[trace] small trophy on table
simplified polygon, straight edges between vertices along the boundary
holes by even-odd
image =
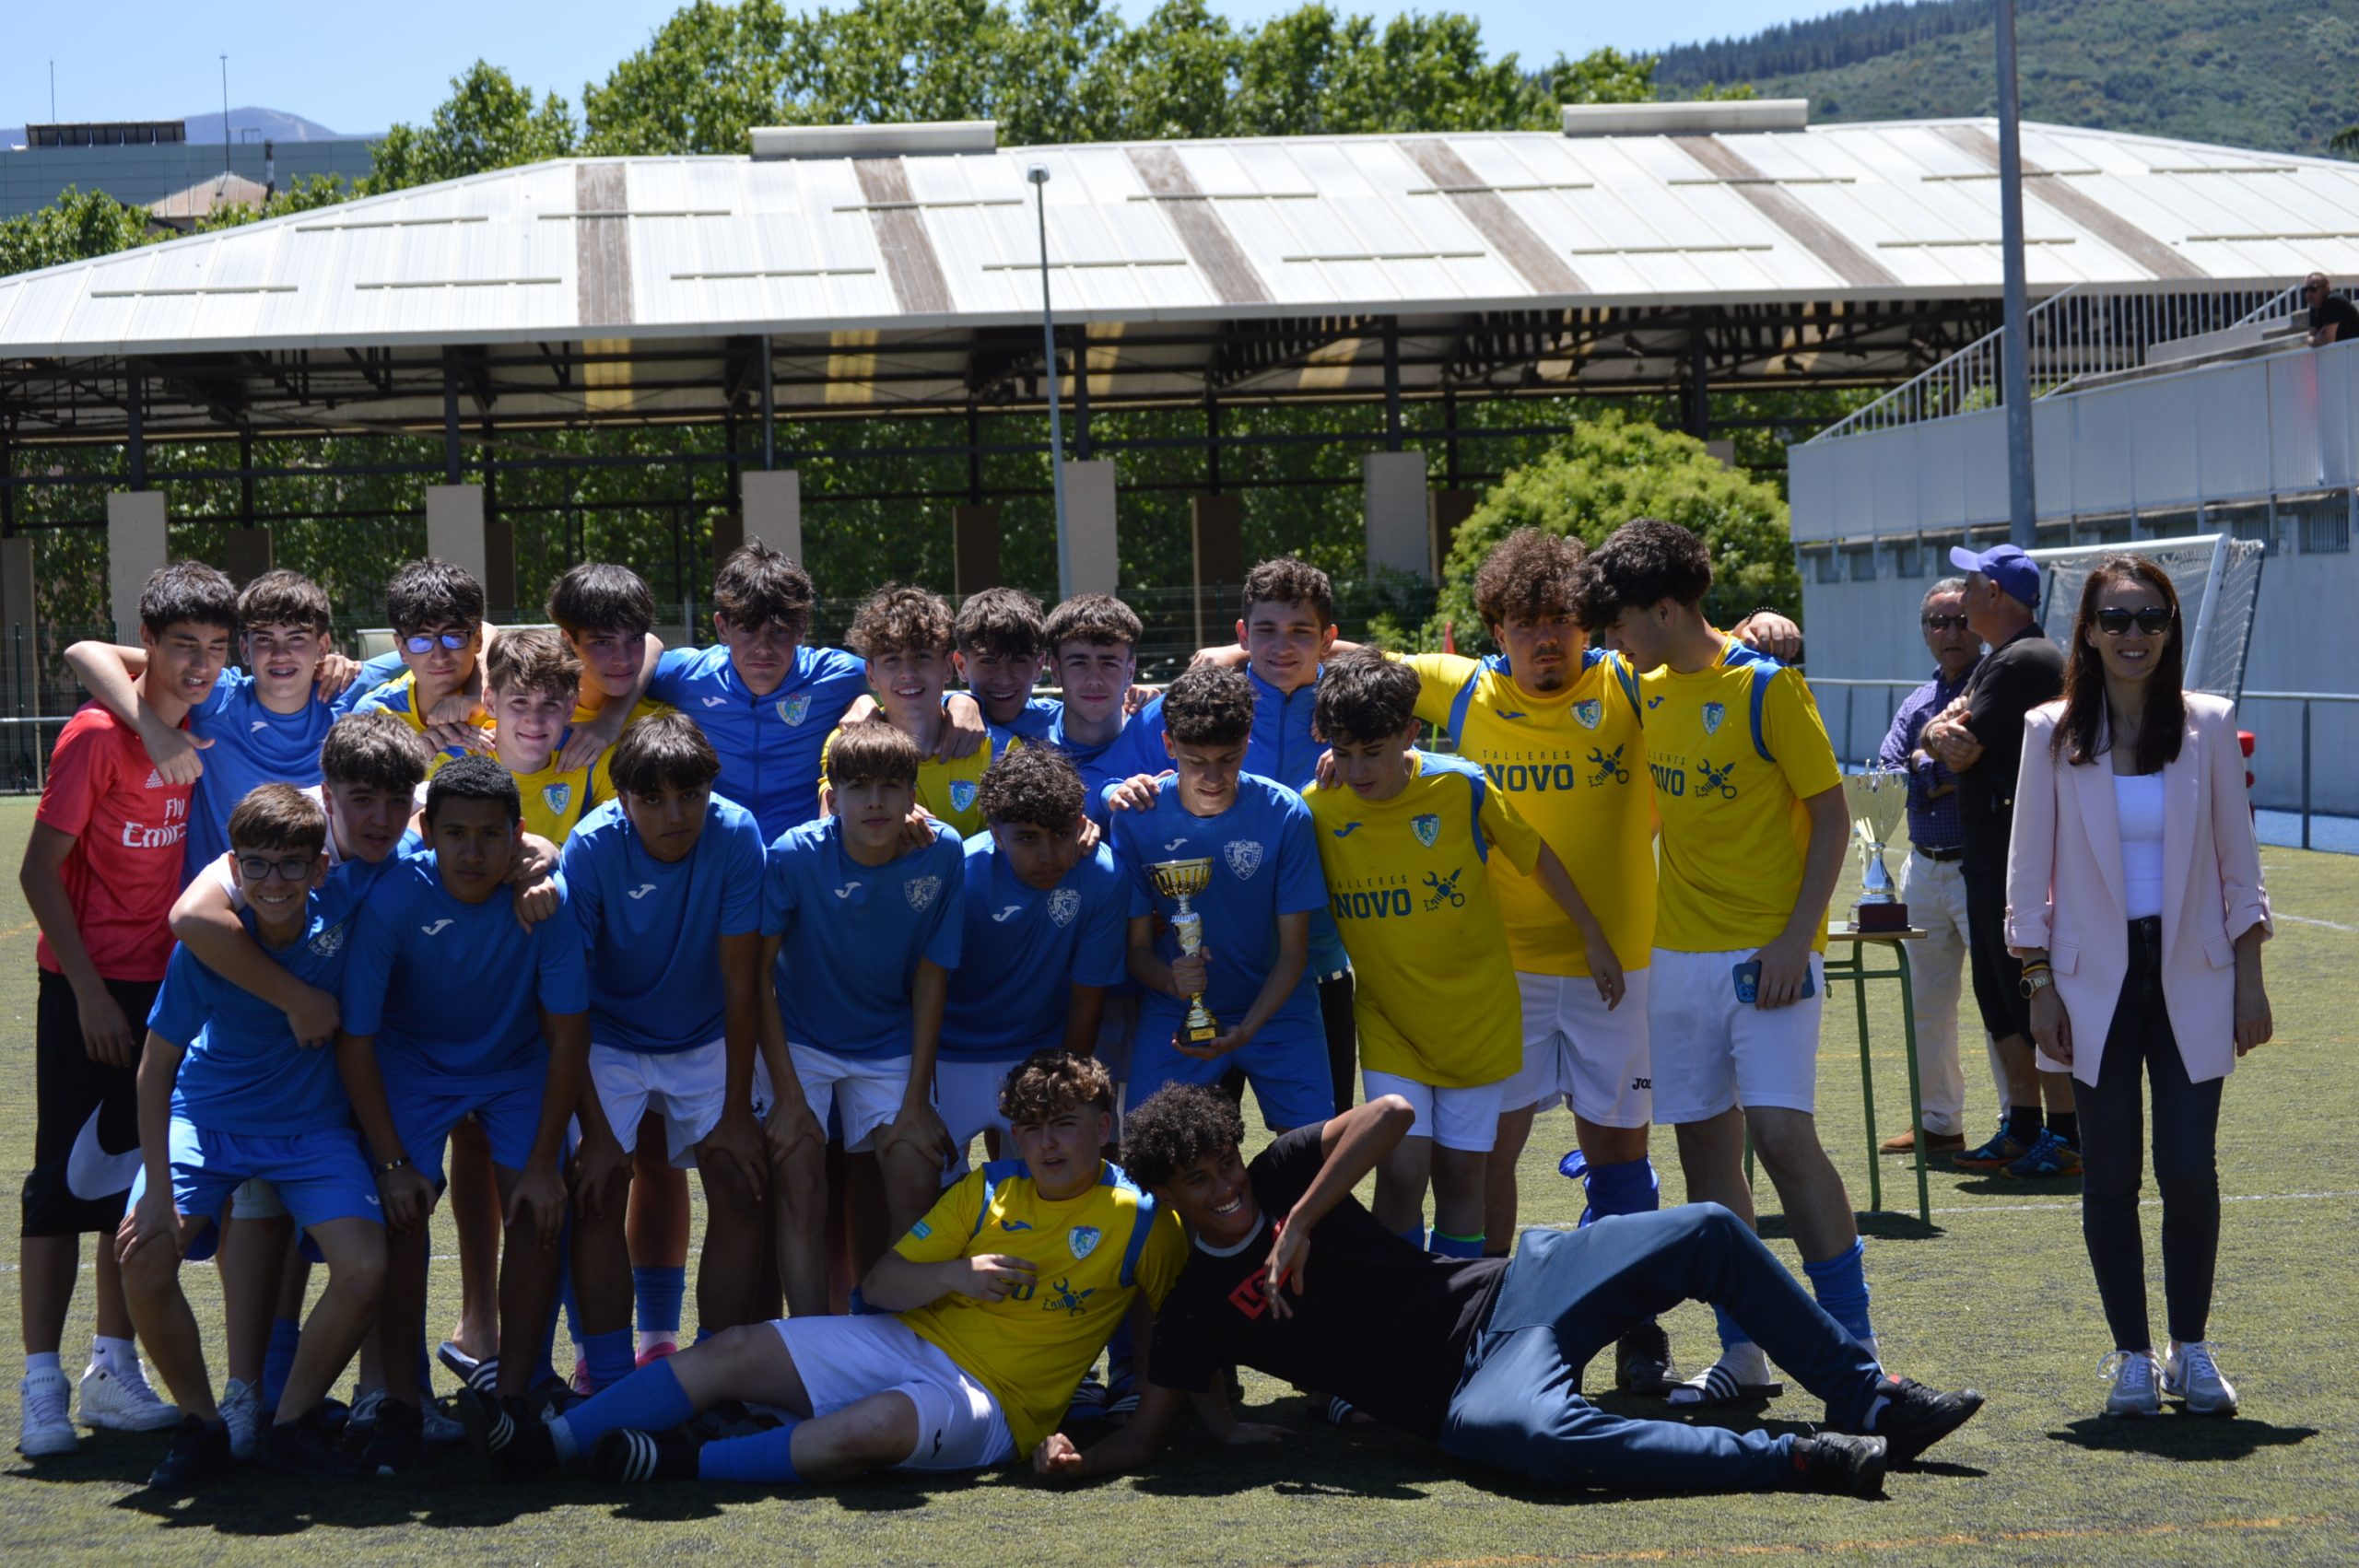
[[[1853,908],[1852,930],[1863,932],[1905,930],[1908,926],[1908,907],[1898,899],[1896,884],[1884,860],[1884,850],[1907,814],[1908,774],[1872,763],[1864,772],[1844,778],[1847,802],[1860,847],[1863,867],[1861,896]]]
[[[1203,917],[1191,908],[1190,899],[1208,887],[1213,863],[1208,857],[1152,863],[1149,868],[1158,891],[1175,901],[1177,907],[1170,923],[1183,956],[1194,956],[1203,946]],[[1190,1006],[1180,1029],[1180,1043],[1197,1047],[1208,1045],[1219,1036],[1220,1028],[1205,1006],[1201,992],[1190,997]]]

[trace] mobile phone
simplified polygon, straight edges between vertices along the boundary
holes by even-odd
[[[1736,999],[1743,1004],[1755,1005],[1757,1001],[1761,963],[1756,959],[1743,962],[1732,966],[1732,976]],[[1816,994],[1814,977],[1806,970],[1800,994],[1801,998],[1807,999]]]

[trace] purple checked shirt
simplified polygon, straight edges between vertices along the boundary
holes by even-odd
[[[1949,849],[1960,847],[1964,840],[1954,790],[1936,800],[1928,798],[1932,788],[1957,783],[1955,775],[1937,758],[1928,755],[1921,764],[1914,759],[1921,733],[1930,720],[1963,693],[1975,667],[1971,665],[1954,681],[1943,681],[1937,671],[1934,679],[1915,689],[1898,707],[1878,756],[1884,766],[1908,772],[1908,830],[1913,846],[1926,849]]]

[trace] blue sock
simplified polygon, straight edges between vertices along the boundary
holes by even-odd
[[[583,1351],[593,1392],[616,1386],[632,1374],[635,1364],[634,1343],[631,1329],[619,1328],[604,1333],[591,1335],[583,1342]]]
[[[606,1431],[624,1428],[660,1433],[686,1424],[697,1412],[667,1361],[659,1361],[636,1371],[569,1410],[561,1420],[577,1451],[587,1451]]]
[[[1660,1208],[1659,1181],[1649,1160],[1643,1156],[1634,1161],[1589,1165],[1584,1176],[1588,1202],[1579,1223],[1585,1227],[1605,1217],[1657,1211]]]
[[[1729,1350],[1740,1345],[1751,1343],[1750,1338],[1723,1306],[1714,1305],[1714,1312],[1719,1339],[1724,1350]]]
[[[687,1269],[683,1267],[633,1267],[633,1275],[637,1311],[637,1328],[640,1334],[666,1334],[676,1336],[680,1328],[686,1288]]]
[[[1856,1339],[1865,1342],[1873,1333],[1870,1319],[1870,1294],[1863,1271],[1864,1240],[1860,1238],[1848,1250],[1832,1258],[1813,1262],[1805,1260],[1803,1268],[1821,1307]]]
[[[698,1453],[698,1479],[703,1480],[800,1485],[803,1481],[792,1462],[791,1449],[792,1434],[800,1422],[791,1422],[778,1428],[753,1435],[706,1443]]]
[[[1485,1237],[1479,1235],[1470,1237],[1452,1235],[1436,1229],[1431,1232],[1426,1244],[1426,1250],[1436,1255],[1455,1258],[1480,1258],[1483,1255]]]
[[[259,1394],[263,1409],[276,1410],[297,1352],[301,1325],[296,1318],[277,1317],[273,1321]]]
[[[871,1314],[872,1310],[865,1302],[861,1289],[855,1285],[848,1291],[847,1316],[863,1316]]]
[[[1421,1250],[1425,1249],[1426,1243],[1426,1232],[1424,1224],[1418,1223],[1397,1233],[1402,1238]]]

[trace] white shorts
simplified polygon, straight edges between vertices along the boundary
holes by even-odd
[[[605,1116],[624,1153],[634,1153],[642,1119],[652,1111],[664,1123],[667,1160],[677,1168],[696,1165],[695,1147],[715,1129],[725,1106],[726,1045],[718,1039],[679,1052],[648,1053],[593,1043],[589,1054],[589,1070]],[[757,1056],[754,1065],[752,1111],[757,1123],[767,1117],[772,1098],[767,1065]]]
[[[858,1152],[869,1147],[874,1135],[898,1116],[910,1081],[911,1059],[909,1055],[870,1058],[842,1057],[817,1047],[789,1042],[790,1058],[814,1118],[823,1129],[829,1126],[831,1113],[837,1119],[846,1150]]]
[[[1017,1060],[981,1060],[945,1056],[938,1059],[935,1072],[935,1106],[952,1141],[962,1153],[976,1136],[987,1129],[998,1130],[1003,1150],[1011,1148],[1012,1129],[999,1111],[1000,1092],[1009,1072],[1019,1064]]]
[[[241,1184],[232,1193],[230,1217],[234,1221],[264,1221],[288,1217],[288,1211],[270,1182],[255,1176]]]
[[[1778,1107],[1814,1113],[1816,1063],[1825,984],[1822,960],[1813,953],[1809,963],[1814,995],[1780,1009],[1766,1011],[1737,1000],[1732,968],[1752,957],[1756,948],[1714,953],[1683,953],[1656,948],[1652,956],[1652,974],[1662,983],[1652,987],[1649,1006],[1656,1120],[1665,1126],[1706,1120],[1736,1106]]]
[[[1545,1110],[1566,1102],[1579,1117],[1602,1127],[1645,1128],[1652,1117],[1649,968],[1625,971],[1625,991],[1620,1005],[1609,1011],[1590,977],[1517,972],[1523,1018],[1523,1067],[1507,1082],[1503,1110]]]
[[[778,1320],[772,1324],[791,1355],[816,1418],[882,1392],[898,1392],[912,1401],[919,1415],[919,1438],[911,1453],[893,1468],[925,1471],[974,1469],[1003,1464],[1015,1456],[1012,1435],[994,1397],[939,1348],[919,1337],[893,1315],[875,1314],[852,1316],[818,1316]]]
[[[1407,1100],[1415,1110],[1415,1119],[1405,1136],[1432,1138],[1441,1147],[1462,1152],[1486,1153],[1493,1148],[1508,1079],[1473,1086],[1437,1086],[1371,1069],[1363,1069],[1364,1094],[1369,1102],[1383,1094],[1396,1094]]]

